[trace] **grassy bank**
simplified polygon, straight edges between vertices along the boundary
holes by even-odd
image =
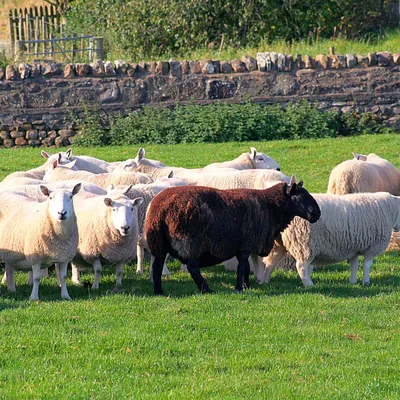
[[[43,280],[40,290],[41,302],[27,302],[31,288],[26,283],[26,274],[16,273],[17,294],[10,294],[2,287],[0,301],[0,333],[2,349],[0,357],[0,399],[133,399],[188,399],[361,399],[396,399],[400,390],[398,371],[400,356],[399,292],[400,276],[398,252],[389,252],[376,259],[371,269],[371,287],[349,285],[350,267],[344,262],[313,273],[314,288],[304,289],[295,271],[276,271],[269,285],[257,286],[251,278],[252,288],[241,295],[233,293],[235,277],[220,266],[202,270],[215,294],[200,296],[187,273],[180,272],[177,262],[170,265],[172,274],[162,282],[168,297],[153,297],[147,269],[143,276],[136,276],[134,263],[125,267],[122,290],[119,294],[112,290],[115,279],[113,270],[105,270],[97,293],[85,287],[75,287],[68,281],[72,302],[59,301],[60,292],[53,274]],[[338,163],[351,157],[351,152],[376,153],[388,159],[399,168],[400,135],[370,135],[335,139],[184,145],[146,145],[147,156],[175,166],[198,167],[208,163],[232,158],[253,146],[278,160],[284,173],[297,175],[305,181],[305,187],[314,192],[325,191],[330,170]],[[31,168],[42,163],[38,149],[1,149],[0,178],[13,170]],[[139,146],[74,149],[74,153],[92,155],[112,161],[135,156]],[[90,270],[82,280],[94,280]]]

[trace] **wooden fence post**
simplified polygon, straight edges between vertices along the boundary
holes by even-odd
[[[103,45],[103,38],[101,37],[95,37],[93,38],[94,46],[94,51],[95,59],[97,59],[101,60],[104,58]]]

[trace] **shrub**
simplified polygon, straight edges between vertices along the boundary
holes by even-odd
[[[113,53],[113,57],[127,57],[144,60],[150,57],[177,57],[188,51],[214,46],[219,46],[222,40],[229,46],[256,46],[263,41],[271,42],[278,39],[290,40],[309,37],[310,34],[325,37],[341,35],[354,38],[385,25],[386,12],[383,0],[365,0],[361,2],[357,0],[311,0],[306,2],[301,0],[280,1],[276,0],[179,0],[169,1],[147,0],[133,0],[129,2],[122,0],[78,0],[71,3],[67,15],[67,28],[73,32],[103,36],[105,40],[105,50]]]
[[[335,111],[321,111],[314,105],[306,101],[298,103],[289,103],[285,108],[278,105],[265,106],[252,103],[238,104],[216,103],[208,105],[195,105],[158,108],[146,106],[125,116],[114,117],[107,125],[95,114],[87,115],[85,120],[80,124],[80,131],[76,143],[82,146],[125,145],[152,143],[157,144],[166,144],[212,142],[249,141],[285,139],[320,138],[350,135],[358,135],[364,133],[380,133],[385,129],[374,116],[367,113],[363,114],[349,113],[341,115]]]

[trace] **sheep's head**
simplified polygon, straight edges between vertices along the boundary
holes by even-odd
[[[122,162],[118,165],[114,171],[123,172],[132,172],[136,170],[140,164],[136,159],[127,159],[126,161]]]
[[[294,215],[298,216],[305,219],[311,223],[314,223],[318,221],[321,215],[321,211],[317,202],[312,196],[303,186],[303,180],[296,184],[296,178],[293,174],[290,181],[286,188],[286,193],[290,196],[290,200]]]
[[[62,166],[62,167],[77,171],[80,170],[74,165],[76,164],[76,160],[70,161],[68,161],[68,159],[63,158],[62,154],[58,152],[57,158],[52,160],[47,166],[45,169],[45,173],[43,177],[43,181],[49,181],[53,171],[58,167]]]
[[[254,170],[255,169],[272,169],[280,171],[280,167],[278,163],[272,158],[263,153],[258,152],[254,147],[251,147],[250,154],[250,158],[252,161]]]
[[[54,191],[50,191],[46,186],[42,185],[41,184],[40,188],[43,194],[48,197],[48,209],[51,216],[53,220],[58,221],[66,221],[74,214],[73,203],[72,199],[74,195],[78,193],[81,187],[80,183],[73,187],[72,191],[67,190],[63,189],[59,189]]]
[[[114,198],[108,197],[104,197],[104,204],[111,209],[110,210],[111,221],[114,229],[118,231],[121,236],[128,236],[132,230],[132,226],[136,223],[135,219],[137,219],[137,208],[143,201],[142,197],[135,198],[134,200],[131,200],[125,196],[122,195]]]

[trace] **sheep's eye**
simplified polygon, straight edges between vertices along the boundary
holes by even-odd
[[[114,211],[116,211],[116,208],[111,209]]]

